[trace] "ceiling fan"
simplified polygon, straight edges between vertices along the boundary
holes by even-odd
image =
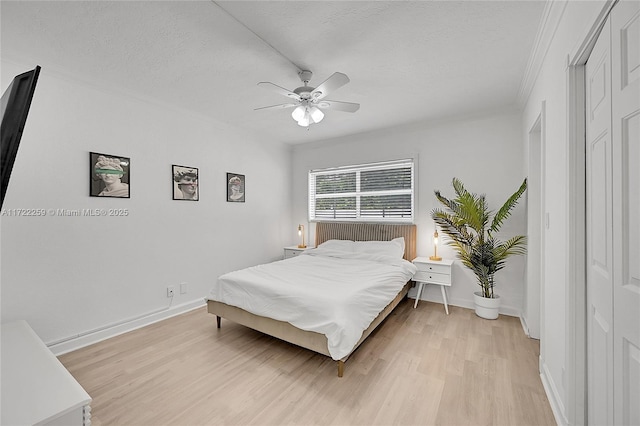
[[[357,103],[343,102],[324,99],[329,93],[345,85],[350,81],[347,75],[339,72],[336,72],[315,88],[308,85],[313,73],[307,70],[303,70],[298,73],[303,84],[303,86],[297,88],[292,91],[270,82],[260,82],[258,85],[277,92],[291,98],[292,102],[276,105],[258,108],[254,110],[271,109],[278,109],[295,107],[291,115],[297,122],[300,126],[307,127],[311,124],[318,123],[325,117],[322,109],[329,109],[347,112],[356,112],[361,106]]]

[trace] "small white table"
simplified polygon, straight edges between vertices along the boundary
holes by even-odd
[[[427,257],[417,257],[412,261],[417,268],[417,272],[412,279],[419,284],[414,305],[414,308],[416,308],[425,284],[435,284],[440,286],[446,314],[449,315],[448,305],[445,287],[450,287],[452,282],[452,266],[454,261],[450,259],[443,259],[440,261],[431,260]]]
[[[310,247],[308,246],[304,248],[300,248],[296,245],[292,246],[289,246],[284,248],[284,259],[286,259],[297,256],[304,251],[310,249],[314,248],[315,247]]]

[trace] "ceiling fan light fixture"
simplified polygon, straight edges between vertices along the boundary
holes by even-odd
[[[311,124],[310,117],[309,115],[305,114],[305,116],[301,118],[301,119],[297,121],[297,124],[302,127],[307,127]]]
[[[310,114],[313,121],[313,122],[318,123],[322,121],[324,117],[324,113],[318,108],[314,106],[310,108],[309,113]]]
[[[305,107],[302,105],[298,105],[293,111],[291,115],[294,120],[299,121],[304,117],[305,113]]]

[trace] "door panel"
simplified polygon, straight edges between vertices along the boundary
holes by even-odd
[[[608,19],[585,66],[586,98],[586,215],[587,237],[587,349],[588,423],[599,425],[613,424],[613,395],[610,391],[613,387],[613,282],[614,277],[613,242],[612,148],[611,133],[611,67],[610,44],[610,22]]]
[[[612,93],[612,148],[614,171],[613,175],[614,271],[613,292],[614,320],[613,324],[614,376],[614,424],[640,425],[640,227],[640,1],[619,1],[611,13]]]
[[[627,86],[640,79],[640,50],[638,44],[640,37],[640,20],[637,15],[627,15],[632,17],[627,22],[623,22],[618,31],[619,31],[621,54],[621,78],[623,87]],[[633,13],[633,5],[629,6],[621,6]],[[613,19],[620,20],[619,15]]]
[[[601,425],[611,424],[608,419],[612,417],[612,404],[608,401],[610,398],[610,392],[605,384],[609,384],[612,380],[612,376],[609,369],[605,368],[594,368],[589,381],[590,384],[603,384],[591,387],[590,396],[590,403],[589,407],[594,408],[590,420],[590,424]],[[592,346],[590,362],[594,365],[605,366],[610,365],[612,361],[610,352],[606,349],[611,345],[610,330],[610,324],[609,320],[600,315],[593,306],[592,308],[591,323],[591,338]],[[594,407],[590,404],[596,404]]]
[[[640,425],[640,348],[624,338],[623,345],[623,365],[622,370],[627,373],[622,377],[623,381],[623,389],[622,391],[624,400],[622,414],[623,424],[628,425]]]
[[[640,112],[636,111],[631,117],[623,119],[622,125],[623,129],[622,136],[622,165],[621,169],[622,175],[622,226],[623,230],[622,237],[622,286],[629,286],[628,290],[637,295],[640,291],[640,215],[639,211],[640,201],[640,142]]]
[[[591,201],[589,211],[589,222],[591,229],[591,255],[589,259],[593,272],[601,276],[602,280],[606,283],[611,279],[611,272],[610,245],[606,243],[611,239],[611,230],[609,225],[611,212],[611,197],[607,187],[610,182],[611,169],[607,166],[610,161],[610,141],[607,132],[591,144],[591,151],[588,157],[591,174],[591,181],[589,187],[589,193]],[[610,291],[607,283],[604,291]]]

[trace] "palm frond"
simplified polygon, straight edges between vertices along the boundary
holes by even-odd
[[[438,190],[434,190],[437,199],[446,207],[450,210],[454,211],[457,210],[457,206],[455,202],[441,195],[441,192]]]
[[[504,242],[496,247],[494,251],[497,260],[502,260],[507,258],[513,255],[522,255],[526,254],[526,247],[527,237],[521,235],[519,236],[515,236]]]
[[[508,240],[497,247],[496,248],[496,272],[502,269],[506,266],[506,262],[507,258],[513,255],[522,255],[526,254],[526,236],[517,236]]]
[[[517,191],[509,197],[509,198],[499,210],[494,215],[490,230],[493,232],[497,232],[501,227],[503,223],[511,214],[512,209],[516,206],[520,198],[527,189],[527,179],[525,178],[523,182]]]
[[[431,214],[432,218],[451,239],[458,241],[463,241],[468,244],[472,243],[474,236],[468,232],[466,225],[456,220],[455,216],[445,211],[438,209],[434,209]]]
[[[486,200],[484,194],[478,195],[468,192],[460,180],[453,178],[453,186],[457,196],[455,202],[457,206],[457,211],[454,212],[470,227],[476,231],[479,235],[483,235],[488,222],[488,218]]]

